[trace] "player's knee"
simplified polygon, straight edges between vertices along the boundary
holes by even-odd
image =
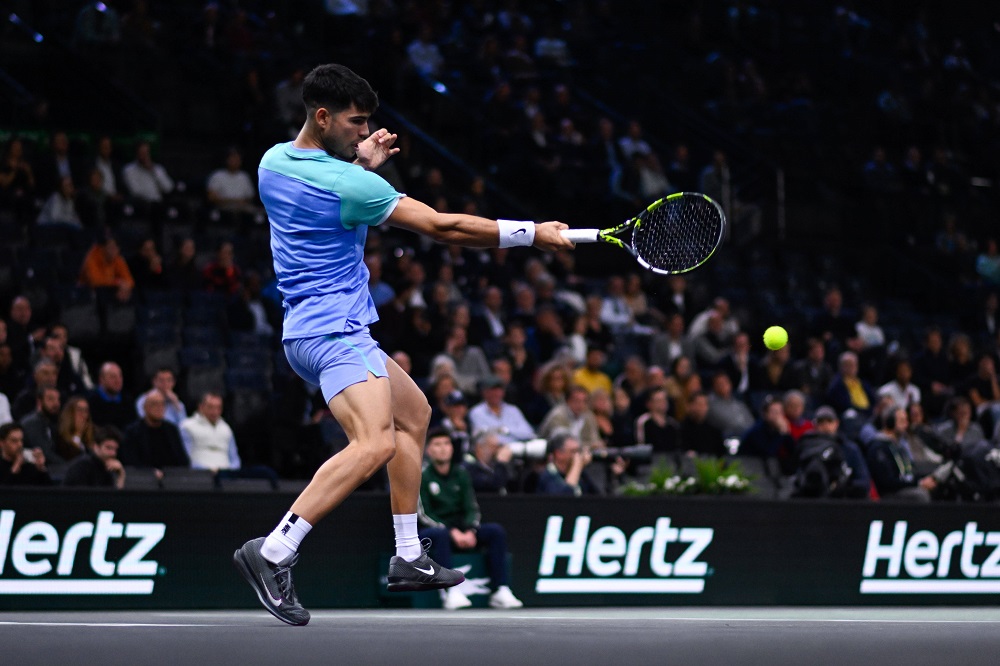
[[[371,456],[371,467],[376,471],[386,465],[395,456],[396,448],[394,441],[391,439],[387,439],[379,442],[376,446],[372,447]]]

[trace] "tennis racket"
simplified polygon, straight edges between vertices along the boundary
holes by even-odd
[[[630,252],[643,267],[660,274],[676,274],[690,271],[705,263],[720,245],[725,235],[726,219],[722,209],[715,201],[701,193],[681,192],[657,200],[636,216],[617,226],[605,229],[570,229],[559,232],[566,238],[578,243],[603,242],[613,244]]]

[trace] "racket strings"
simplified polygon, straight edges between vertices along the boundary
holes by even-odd
[[[721,239],[724,219],[716,204],[700,196],[685,195],[673,200],[668,200],[655,209],[643,213],[634,229],[632,246],[637,256],[653,270],[671,273],[687,271],[703,263],[714,251]]]

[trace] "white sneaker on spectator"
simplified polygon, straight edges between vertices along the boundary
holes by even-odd
[[[472,606],[471,600],[463,593],[456,588],[452,587],[444,591],[444,598],[442,604],[443,608],[447,610],[456,610]]]
[[[491,596],[489,600],[489,605],[492,608],[507,609],[523,608],[523,602],[516,598],[508,586],[500,586]]]

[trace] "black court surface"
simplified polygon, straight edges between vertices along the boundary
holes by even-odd
[[[630,666],[650,664],[810,664],[853,665],[1000,664],[1000,608],[695,608],[639,609],[595,608],[587,609],[523,609],[515,611],[470,610],[466,611],[389,610],[315,611],[308,627],[286,627],[263,611],[143,612],[44,612],[0,613],[1,663],[16,665],[229,665],[384,664],[393,666],[500,665],[541,664],[545,666],[607,664]]]

